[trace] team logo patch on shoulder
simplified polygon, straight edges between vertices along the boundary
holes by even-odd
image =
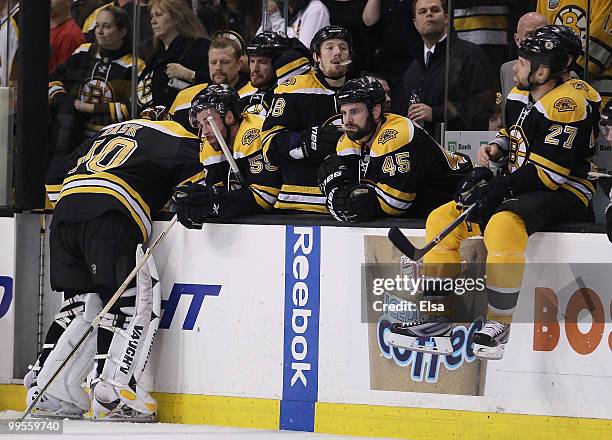
[[[259,130],[255,128],[251,128],[246,131],[242,137],[242,144],[245,145],[251,145],[259,136],[260,132]]]
[[[291,86],[296,84],[296,81],[295,77],[291,77],[282,83],[283,86]]]
[[[573,111],[577,108],[577,104],[574,100],[570,98],[565,97],[559,99],[554,103],[554,107],[560,112],[564,112]]]
[[[587,84],[581,81],[572,81],[571,84],[574,89],[579,90],[589,91],[589,88]]]
[[[553,10],[557,8],[559,6],[560,2],[560,0],[549,0],[548,3],[548,8],[549,10]]]
[[[385,129],[380,135],[378,139],[379,143],[384,145],[388,141],[397,137],[399,133],[397,130],[393,129]]]

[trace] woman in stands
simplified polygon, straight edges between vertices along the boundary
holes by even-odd
[[[129,35],[130,19],[127,13],[119,7],[109,5],[98,13],[95,35],[97,42],[82,44],[64,64],[59,66],[50,76],[49,89],[49,99],[51,110],[52,124],[50,156],[52,160],[61,158],[104,126],[130,119],[130,107],[132,68],[132,58]],[[144,62],[140,59],[137,66],[139,73],[144,67]]]
[[[154,38],[155,50],[147,64],[146,68],[139,79],[138,90],[139,105],[141,109],[148,107],[161,105],[169,108],[179,91],[194,84],[209,82],[208,59],[209,40],[205,38],[205,31],[201,23],[189,8],[187,3],[183,0],[150,0],[149,7]]]

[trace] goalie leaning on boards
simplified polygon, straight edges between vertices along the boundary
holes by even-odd
[[[199,160],[200,142],[177,123],[134,120],[106,127],[71,155],[50,169],[47,178],[47,192],[55,207],[50,234],[50,272],[52,290],[63,292],[64,300],[61,310],[49,328],[42,353],[24,380],[27,391],[27,403],[33,402],[40,391],[49,381],[93,320],[127,277],[143,254],[141,243],[147,240],[151,230],[151,213],[160,210],[170,198],[173,186],[201,178],[203,167]],[[147,421],[154,419],[158,403],[137,384],[145,367],[159,321],[161,296],[159,280],[153,261],[150,257],[137,275],[137,283],[132,283],[102,319],[99,326],[70,359],[32,410],[32,415],[43,417],[81,418],[90,408],[90,398],[81,385],[94,367],[94,356],[97,361],[91,394],[92,417],[96,420]]]
[[[507,98],[505,128],[500,131],[495,141],[478,152],[489,160],[506,160],[506,173],[494,177],[489,168],[477,168],[457,189],[455,200],[440,207],[431,213],[426,222],[426,240],[430,241],[458,216],[463,208],[477,203],[467,220],[473,222],[471,230],[465,221],[424,256],[425,274],[431,278],[450,278],[460,275],[461,263],[459,250],[462,239],[483,234],[488,254],[486,288],[488,299],[487,320],[483,328],[473,336],[474,352],[479,357],[501,359],[509,337],[510,325],[522,283],[528,236],[555,222],[588,222],[594,219],[590,202],[595,189],[586,172],[590,167],[586,159],[592,154],[593,135],[597,130],[600,98],[596,91],[583,80],[563,80],[571,58],[566,39],[550,33],[524,39],[518,51],[519,57],[514,67],[516,85]],[[420,342],[423,336],[433,337],[437,347],[446,347],[451,331],[451,323],[448,311],[440,316],[423,316],[418,320],[393,326],[392,332],[398,339],[394,345],[421,351],[434,351]],[[429,292],[447,305],[448,292]]]

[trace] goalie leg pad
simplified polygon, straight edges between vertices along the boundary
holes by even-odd
[[[135,297],[135,307],[124,307],[120,310],[128,316],[124,321],[124,326],[117,326],[117,315],[106,315],[101,322],[101,326],[104,330],[112,332],[112,339],[107,354],[100,353],[97,357],[106,359],[94,392],[94,418],[105,418],[121,412],[121,407],[126,406],[139,413],[151,415],[157,411],[156,401],[136,384],[144,372],[158,326],[161,306],[161,287],[153,258],[149,257],[146,264],[138,271],[136,288],[128,289],[123,295]],[[139,260],[144,254],[142,246],[138,245],[135,259]]]

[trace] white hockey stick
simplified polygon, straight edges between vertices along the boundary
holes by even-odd
[[[168,233],[177,221],[177,216],[175,215],[166,228],[146,250],[142,258],[137,263],[134,268],[114,294],[106,305],[94,319],[88,328],[75,345],[66,358],[51,377],[47,383],[40,391],[36,397],[26,409],[25,414],[18,420],[21,422],[29,415],[35,405],[36,405],[52,382],[59,374],[68,362],[74,355],[87,338],[99,324],[101,319],[110,309],[120,297],[137,274],[139,269],[144,265],[156,247]]]
[[[212,116],[208,116],[207,119],[220,146],[232,170],[238,179],[240,184],[243,185],[244,181],[241,175],[236,162],[223,137]]]

